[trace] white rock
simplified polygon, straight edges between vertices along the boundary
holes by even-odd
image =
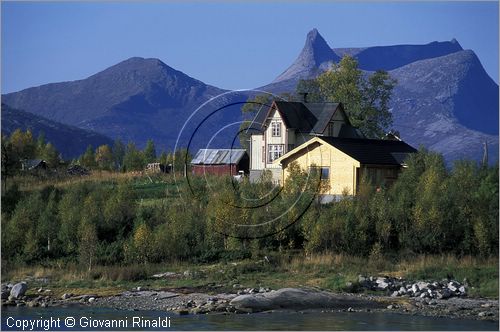
[[[420,290],[417,284],[413,284],[411,288],[414,293],[416,293]]]
[[[14,285],[13,286],[10,291],[10,296],[14,298],[15,299],[17,299],[24,295],[26,292],[28,287],[27,286],[26,282],[21,282]]]
[[[453,281],[452,281],[448,283],[448,289],[452,291],[453,292],[457,291],[459,286],[459,284]]]
[[[418,281],[417,285],[419,289],[420,290],[427,289],[429,285],[429,283],[425,282],[421,282],[423,281],[419,282]]]

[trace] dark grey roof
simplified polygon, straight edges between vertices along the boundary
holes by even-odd
[[[355,138],[359,139],[365,137],[363,133],[357,128],[350,125],[342,124],[342,125],[339,132],[338,137],[347,138]]]
[[[322,140],[345,153],[363,164],[392,165],[402,165],[409,154],[417,152],[417,150],[403,141],[366,139],[352,138],[326,137],[321,137]]]
[[[300,132],[313,135],[323,133],[328,123],[336,111],[341,108],[340,103],[329,102],[315,103],[292,102],[280,101],[274,101],[275,104],[287,127],[295,129]],[[249,128],[251,133],[261,133],[264,129],[265,121],[270,109],[262,108],[254,118]],[[347,116],[346,118],[346,124],[343,133],[349,134],[347,137],[362,137],[357,129],[352,127]]]
[[[200,149],[191,162],[191,164],[237,164],[246,154],[246,150],[242,149]]]

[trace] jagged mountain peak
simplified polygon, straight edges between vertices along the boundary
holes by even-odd
[[[463,49],[461,45],[456,38],[451,38],[453,39],[449,42],[451,43],[458,46],[460,49]]]
[[[301,78],[309,78],[315,75],[321,65],[330,62],[337,62],[341,59],[336,55],[316,28],[315,28],[308,32],[303,49],[293,64],[274,80],[273,82],[277,82],[286,80],[292,78],[300,77]]]
[[[302,51],[298,58],[302,57],[309,61],[313,62],[315,66],[319,67],[322,63],[327,61],[338,60],[329,45],[321,35],[315,27],[314,29],[307,34],[306,42]]]

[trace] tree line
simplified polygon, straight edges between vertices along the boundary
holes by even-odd
[[[246,258],[272,252],[294,249],[305,253],[324,252],[343,253],[356,256],[389,255],[409,257],[416,254],[440,254],[498,256],[498,164],[492,167],[481,166],[471,161],[459,161],[450,170],[446,167],[441,155],[423,150],[407,160],[408,166],[390,188],[376,189],[367,179],[363,179],[356,197],[346,196],[338,201],[326,205],[318,203],[316,195],[322,184],[317,174],[309,174],[295,165],[291,165],[291,175],[282,190],[274,186],[266,172],[258,183],[232,182],[231,178],[210,177],[208,183],[203,178],[195,177],[190,180],[190,188],[185,182],[178,186],[180,191],[176,196],[159,195],[157,204],[142,204],[131,180],[108,183],[81,183],[62,188],[49,187],[29,192],[20,192],[13,184],[2,197],[2,259],[13,264],[27,264],[56,261],[65,262],[80,262],[89,269],[96,265],[161,262],[180,260],[199,262]],[[261,197],[277,197],[256,209],[253,202]]]
[[[183,170],[184,164],[189,163],[191,158],[190,154],[184,149],[179,149],[174,152],[169,152],[163,151],[158,156],[154,141],[150,138],[142,150],[137,147],[135,143],[129,142],[126,146],[120,139],[116,139],[113,146],[106,145],[102,145],[94,149],[90,144],[84,153],[73,162],[90,169],[95,169],[113,171],[119,171],[123,172],[144,170],[147,164],[158,162],[166,166],[171,165],[175,171],[179,171]]]
[[[107,144],[99,146],[95,148],[90,144],[84,153],[80,156],[68,162],[71,164],[77,164],[92,170],[101,170],[127,172],[128,171],[139,171],[144,169],[148,163],[158,162],[164,165],[171,165],[175,171],[182,171],[186,162],[189,163],[191,158],[189,153],[184,149],[179,149],[174,152],[163,152],[157,156],[155,144],[151,139],[147,141],[145,148],[141,150],[132,141],[126,145],[118,138],[111,147]],[[4,179],[9,176],[19,173],[22,161],[33,159],[41,159],[45,160],[50,168],[57,169],[63,160],[62,156],[50,142],[46,142],[43,132],[35,139],[30,129],[25,130],[17,129],[9,135],[2,135],[2,174]]]

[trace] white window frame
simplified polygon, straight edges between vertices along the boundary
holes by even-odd
[[[268,144],[268,163],[272,163],[272,162],[280,157],[284,154],[284,144]]]
[[[334,123],[332,122],[330,122],[327,127],[327,136],[334,136]]]
[[[281,122],[279,121],[272,121],[271,124],[271,136],[274,137],[281,137]]]

